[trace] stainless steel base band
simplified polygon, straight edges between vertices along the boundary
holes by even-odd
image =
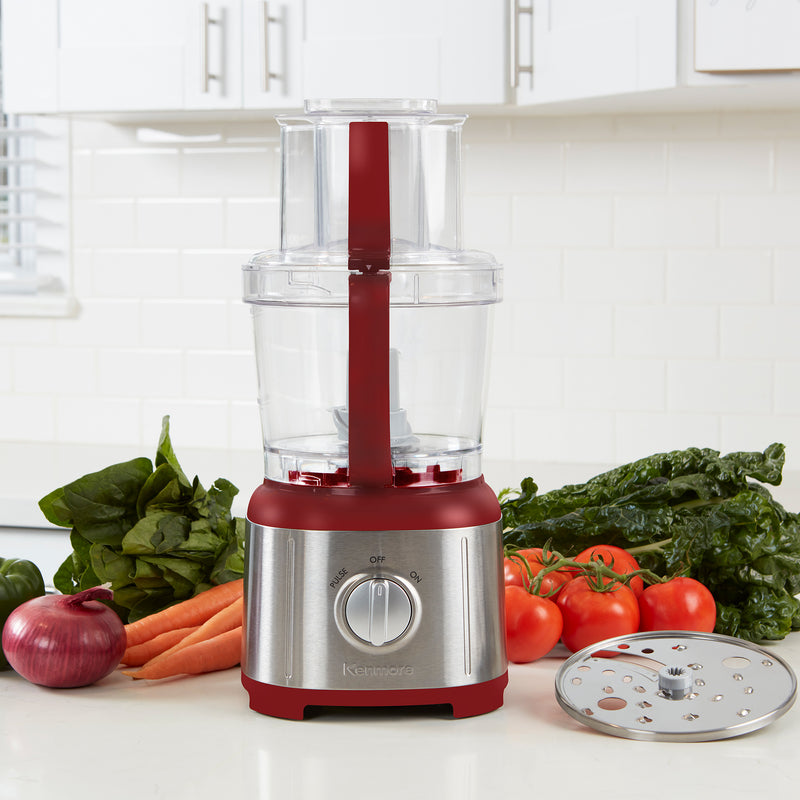
[[[446,530],[398,531],[316,531],[266,527],[248,522],[246,554],[246,592],[244,673],[250,678],[270,685],[312,689],[410,689],[469,685],[491,680],[506,672],[502,600],[501,523]]]

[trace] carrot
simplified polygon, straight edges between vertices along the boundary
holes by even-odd
[[[159,654],[155,654],[145,665],[149,665],[168,657],[180,650],[199,642],[207,640],[232,629],[243,626],[243,612],[244,602],[243,597],[239,597],[185,637],[181,638],[169,648]]]
[[[125,626],[128,648],[137,645],[169,630],[199,625],[243,595],[243,578],[215,586],[181,602],[129,624]]]
[[[136,679],[161,679],[183,674],[198,674],[230,668],[240,663],[242,644],[242,627],[240,626],[211,638],[188,646],[163,658],[159,658],[134,671],[123,671],[124,674]]]
[[[130,666],[141,666],[158,655],[164,652],[193,632],[201,626],[193,626],[166,631],[138,645],[126,648],[120,663]]]

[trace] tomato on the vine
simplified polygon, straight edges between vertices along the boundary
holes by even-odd
[[[566,585],[559,595],[556,602],[562,614],[563,620],[562,641],[567,648],[574,652],[604,639],[637,632],[639,628],[640,614],[636,596],[630,588],[620,583],[607,584],[598,591],[593,579],[581,575]]]
[[[635,558],[624,549],[611,545],[596,545],[586,549],[577,555],[574,560],[583,563],[588,563],[592,560],[599,560],[618,574],[627,574],[640,569],[639,565]],[[644,589],[644,582],[642,577],[638,575],[632,578],[628,584],[638,598]]]
[[[504,582],[506,587],[511,586],[526,587],[529,580],[528,572],[524,565],[520,563],[517,557],[522,557],[529,564],[531,573],[535,578],[548,564],[549,559],[544,554],[543,548],[529,548],[519,550],[514,553],[514,557],[505,557],[504,562]],[[546,574],[542,579],[538,593],[554,599],[561,587],[572,579],[573,574],[564,568]]]
[[[668,630],[683,630],[705,632],[713,632],[716,620],[716,606],[713,595],[703,584],[694,579],[686,577],[677,577],[662,583],[648,586],[639,598],[640,618],[640,630],[645,631]]]
[[[547,655],[559,641],[562,631],[562,616],[556,603],[546,598],[532,594],[520,586],[505,587],[505,627],[507,656],[510,661],[517,663],[527,663]]]

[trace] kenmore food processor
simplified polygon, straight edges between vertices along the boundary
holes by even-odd
[[[302,718],[306,706],[383,706],[449,704],[458,718],[499,708],[508,676],[504,644],[500,507],[481,474],[481,436],[485,401],[491,310],[501,297],[501,269],[489,254],[460,249],[460,135],[465,116],[438,115],[435,101],[307,101],[304,115],[281,117],[281,249],[256,254],[244,267],[244,298],[253,311],[266,478],[252,496],[247,514],[245,643],[241,676],[254,710],[277,717]]]

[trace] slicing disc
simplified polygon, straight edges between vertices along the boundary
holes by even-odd
[[[794,703],[798,682],[790,666],[775,654],[744,640],[716,634],[679,631],[642,632],[605,640],[573,654],[558,670],[555,680],[557,701],[568,714],[582,723],[603,732],[630,739],[692,742],[730,738],[764,727],[786,713]]]

